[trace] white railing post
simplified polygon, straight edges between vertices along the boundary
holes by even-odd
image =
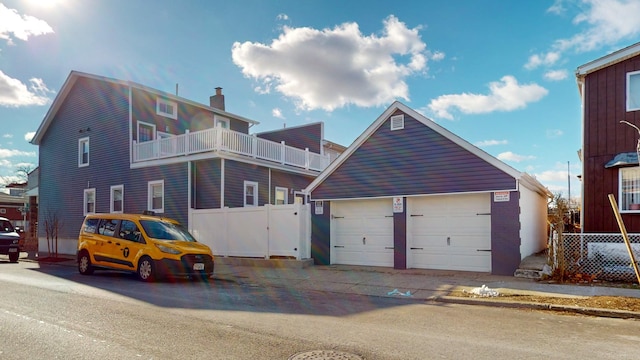
[[[251,151],[253,159],[254,158],[256,158],[258,150],[257,141],[257,134],[253,134],[252,141],[252,151]]]
[[[185,130],[185,135],[184,154],[187,155],[190,153],[190,130],[188,129]]]
[[[217,127],[214,128],[215,134],[215,143],[214,148],[219,151],[222,147],[222,135],[220,122]]]
[[[138,160],[139,156],[138,155],[137,141],[135,140],[133,140],[133,162],[139,161]]]
[[[281,164],[285,164],[286,148],[285,141],[281,141]]]
[[[309,148],[305,148],[305,169],[307,169],[308,171],[310,164],[310,159]]]

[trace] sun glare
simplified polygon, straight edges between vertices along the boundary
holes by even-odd
[[[56,6],[62,3],[65,0],[29,0],[29,3],[35,6],[43,8],[51,8]]]

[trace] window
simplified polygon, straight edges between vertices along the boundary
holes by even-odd
[[[244,183],[244,206],[258,206],[258,182],[246,181]]]
[[[88,166],[89,164],[89,137],[87,137],[79,139],[78,146],[78,165],[79,167]]]
[[[119,237],[126,240],[137,242],[144,242],[140,231],[137,226],[133,221],[127,220],[122,220],[121,223],[119,233]]]
[[[116,228],[117,228],[119,221],[120,220],[108,219],[102,219],[98,228],[98,233],[102,235],[109,236],[114,236]]]
[[[164,213],[164,180],[159,180],[157,181],[150,181],[148,184],[148,210],[160,213]]]
[[[96,192],[95,188],[90,188],[92,189],[85,189],[84,192],[83,201],[84,207],[83,214],[85,215],[96,212]]]
[[[137,123],[137,139],[139,143],[145,142],[147,141],[151,141],[155,139],[156,127],[155,125],[146,123],[139,121]]]
[[[619,183],[619,206],[621,211],[633,211],[640,212],[640,167],[630,167],[628,168],[622,168],[618,171],[620,176]]]
[[[275,190],[275,205],[283,205],[288,204],[288,189],[283,187],[276,187]]]
[[[110,205],[110,213],[123,213],[123,207],[124,185],[117,185],[115,186],[111,186]]]
[[[295,192],[294,195],[294,203],[297,204],[304,204],[306,203],[306,199],[304,193],[300,192]]]
[[[225,129],[229,129],[230,128],[229,119],[215,115],[215,121],[214,126],[217,127],[221,127]]]
[[[157,98],[156,105],[156,114],[174,119],[177,119],[177,102],[171,101],[165,99]]]
[[[403,115],[398,115],[390,117],[390,124],[391,122],[390,128],[392,131],[395,130],[399,130],[404,128],[404,115],[402,114]]]
[[[0,214],[6,214],[6,208],[0,208]]]
[[[626,110],[631,111],[640,110],[640,71],[633,72],[627,73],[627,92]]]

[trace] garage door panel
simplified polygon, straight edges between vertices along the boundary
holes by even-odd
[[[466,194],[457,195],[435,196],[409,199],[408,214],[408,248],[409,263],[411,267],[422,268],[479,271],[491,271],[491,252],[478,250],[491,250],[491,239],[490,194]]]
[[[371,200],[336,201],[332,203],[331,241],[333,246],[332,263],[339,264],[376,266],[393,266],[393,222],[392,203],[391,199],[377,199]]]

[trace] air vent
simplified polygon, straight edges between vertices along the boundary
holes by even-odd
[[[404,114],[400,115],[396,115],[391,117],[390,121],[391,125],[390,129],[393,131],[395,130],[399,130],[404,128]]]

